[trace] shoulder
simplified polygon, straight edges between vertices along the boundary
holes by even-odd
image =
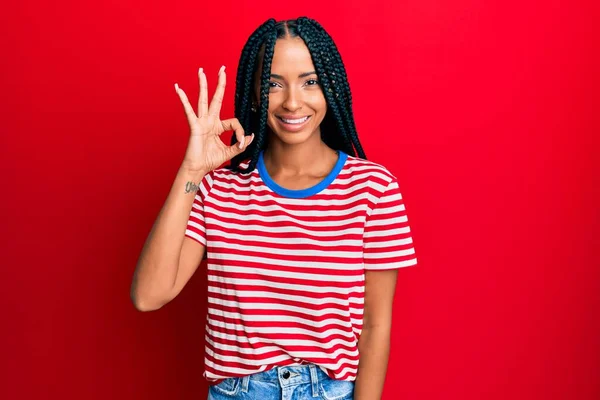
[[[227,166],[223,166],[212,171],[211,170],[213,180],[224,179],[230,179],[234,177],[245,178],[249,177],[258,170],[256,168],[249,173],[243,173],[237,172],[229,168],[228,164]],[[246,169],[250,164],[250,160],[246,160],[239,163],[239,167],[242,169]]]
[[[226,166],[224,166],[213,170],[207,175],[208,187],[211,188],[214,186],[230,187],[231,186],[246,186],[257,172],[256,168],[249,173],[242,173],[234,171]],[[244,161],[239,164],[242,169],[247,168],[251,160],[247,161]]]
[[[356,179],[369,182],[369,186],[378,191],[383,192],[389,186],[395,182],[397,182],[397,177],[385,166],[376,162],[348,155],[346,164],[346,168],[349,174]]]

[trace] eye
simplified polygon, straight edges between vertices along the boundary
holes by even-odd
[[[306,83],[310,85],[317,85],[320,83],[315,79],[309,79]],[[309,84],[310,82],[314,82],[313,84]]]
[[[269,88],[273,88],[278,86],[279,85],[275,82],[270,81],[268,85],[269,85]]]

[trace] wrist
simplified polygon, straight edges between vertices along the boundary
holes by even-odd
[[[203,179],[206,174],[208,174],[208,171],[204,169],[191,168],[183,163],[179,169],[178,174],[185,178],[186,181],[192,181],[198,183]]]

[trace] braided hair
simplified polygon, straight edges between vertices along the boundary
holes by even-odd
[[[330,148],[343,151],[347,154],[367,159],[358,137],[352,111],[352,97],[344,65],[340,54],[331,37],[318,22],[307,17],[301,17],[295,20],[276,21],[271,17],[254,31],[243,48],[237,71],[234,110],[235,116],[243,127],[246,135],[255,132],[255,138],[245,151],[234,157],[226,168],[237,172],[248,173],[255,169],[259,154],[267,145],[267,115],[268,109],[270,73],[276,39],[300,37],[305,43],[310,53],[328,108],[321,125],[321,138]],[[255,112],[251,110],[252,93],[254,86],[254,76],[258,67],[260,53],[264,53],[260,81],[260,108]],[[240,163],[250,157],[250,163],[246,169],[240,168]],[[238,142],[236,136],[232,135],[231,146]]]

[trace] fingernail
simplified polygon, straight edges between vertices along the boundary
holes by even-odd
[[[203,69],[201,66],[199,69],[199,73],[203,73]]]
[[[178,85],[176,82],[174,86],[175,86],[176,94],[178,91]]]
[[[221,66],[220,70],[219,71],[219,76],[223,71],[224,73],[225,67],[226,66]]]
[[[241,149],[243,148],[243,144],[244,144],[245,139],[243,136],[241,143],[240,141],[239,148]]]

